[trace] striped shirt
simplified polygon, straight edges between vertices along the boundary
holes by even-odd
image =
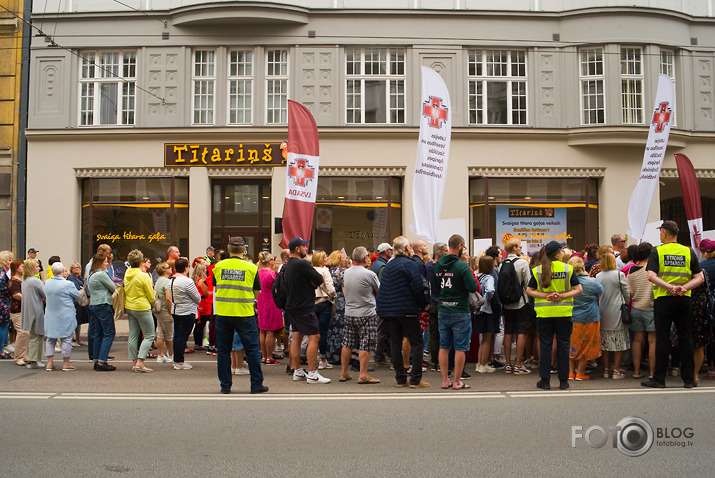
[[[645,311],[652,311],[654,302],[653,285],[648,279],[647,271],[645,267],[635,266],[631,268],[627,279],[629,291],[632,298],[632,307],[638,310]]]

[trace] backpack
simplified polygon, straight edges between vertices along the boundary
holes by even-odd
[[[509,305],[518,303],[523,295],[523,291],[515,268],[514,263],[518,258],[510,260],[503,260],[498,275],[497,293],[502,304]]]
[[[285,265],[281,270],[276,276],[273,282],[271,289],[273,300],[276,306],[277,307],[282,310],[285,309],[287,301],[288,295],[288,290],[287,285],[285,281]]]

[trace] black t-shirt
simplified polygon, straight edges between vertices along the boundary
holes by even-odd
[[[314,309],[315,301],[315,289],[323,283],[323,278],[321,274],[315,270],[308,261],[291,256],[285,264],[284,269],[285,277],[288,290],[288,295],[285,310],[294,313],[304,313]]]
[[[659,271],[659,258],[657,248],[653,248],[653,249],[649,257],[648,263],[645,270],[654,272],[657,274]],[[689,248],[691,256],[690,260],[690,264],[691,272],[693,275],[697,274],[702,271],[699,260],[698,260],[697,256],[692,248]]]
[[[580,285],[580,283],[578,280],[577,274],[571,274],[570,284],[572,288],[573,288]],[[538,284],[536,279],[533,274],[532,275],[529,282],[527,287],[529,287],[533,289],[537,289],[538,288]]]

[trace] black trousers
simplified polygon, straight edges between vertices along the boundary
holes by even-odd
[[[390,333],[390,325],[388,320],[383,320],[382,318],[378,318],[378,326],[377,335],[378,333],[377,344],[375,354],[375,362],[382,362],[386,361],[386,353],[391,350]]]
[[[654,318],[656,333],[656,353],[655,372],[653,378],[657,383],[664,384],[669,364],[670,340],[671,325],[674,324],[677,332],[681,358],[681,378],[686,385],[694,382],[694,351],[692,337],[692,302],[690,297],[685,296],[681,297],[668,296],[657,298],[654,302]]]
[[[410,364],[411,366],[410,379],[410,383],[414,385],[418,384],[422,378],[422,363],[424,340],[418,316],[391,317],[386,320],[389,322],[391,343],[392,359],[397,383],[400,384],[407,382],[407,376],[403,361],[402,352],[402,345],[403,337],[407,338],[411,346]]]
[[[438,359],[440,340],[438,321],[438,316],[439,304],[430,304],[429,309],[429,314],[428,337],[429,338],[428,347],[431,357],[432,364],[438,363]]]

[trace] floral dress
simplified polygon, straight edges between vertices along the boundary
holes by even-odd
[[[345,299],[343,290],[344,280],[344,268],[338,266],[330,267],[330,272],[336,293],[336,297],[334,303],[335,312],[329,326],[327,341],[327,349],[326,358],[328,362],[340,362],[344,323]]]

